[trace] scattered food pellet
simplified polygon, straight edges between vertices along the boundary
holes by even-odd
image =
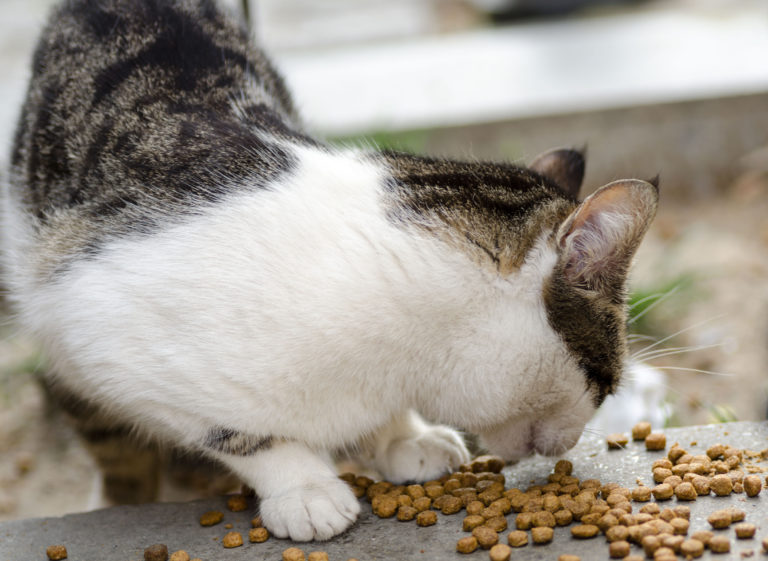
[[[690,539],[683,542],[680,547],[680,551],[684,556],[699,557],[703,555],[704,549],[704,543],[694,539]]]
[[[651,451],[655,451],[664,450],[666,446],[666,436],[662,433],[650,433],[645,439],[645,445],[647,450]]]
[[[609,549],[609,556],[612,558],[623,558],[630,554],[630,546],[629,542],[622,540],[618,541],[610,542]]]
[[[254,543],[262,543],[268,540],[269,536],[269,533],[267,529],[263,527],[257,527],[249,530],[249,542]]]
[[[674,488],[674,492],[676,496],[679,500],[685,500],[689,501],[697,499],[697,493],[693,485],[688,482],[684,482],[686,483],[681,483]]]
[[[625,434],[619,433],[615,433],[607,436],[606,441],[609,449],[621,449],[625,447],[628,443],[629,439]]]
[[[759,476],[752,474],[754,475],[749,475],[744,478],[743,483],[744,490],[748,497],[753,497],[757,496],[760,492],[762,488],[762,484],[761,480]]]
[[[665,500],[669,499],[674,495],[674,491],[671,485],[664,483],[655,486],[652,490],[652,494],[656,500]]]
[[[220,523],[223,519],[223,512],[215,510],[213,511],[209,511],[205,513],[200,517],[199,521],[202,526],[211,526]]]
[[[714,536],[708,541],[707,547],[714,553],[725,553],[730,552],[730,540],[725,536]]]
[[[466,554],[474,552],[478,548],[478,543],[477,539],[473,536],[468,536],[462,538],[458,540],[456,547],[457,552]]]
[[[167,561],[168,557],[168,547],[164,544],[155,544],[148,547],[144,550],[144,561]]]
[[[737,538],[742,539],[749,539],[753,537],[756,531],[756,525],[749,523],[739,523],[734,526],[734,530]]]
[[[426,511],[419,512],[416,518],[417,525],[424,527],[434,525],[437,521],[437,515],[434,511],[428,510]]]
[[[554,530],[550,527],[536,527],[531,529],[531,538],[533,543],[539,545],[549,543],[553,538],[554,534]]]
[[[299,548],[295,547],[291,547],[283,550],[282,557],[283,561],[306,561],[306,557],[304,551]]]
[[[733,491],[733,483],[729,476],[724,474],[718,474],[711,478],[709,488],[718,496],[727,496]]]
[[[472,536],[476,538],[479,546],[485,549],[489,549],[498,542],[498,533],[491,529],[485,526],[479,526],[472,531]]]
[[[636,441],[644,440],[651,432],[651,424],[647,422],[640,422],[633,426],[631,431],[633,440],[638,440]]]
[[[581,561],[580,557],[576,555],[568,554],[563,554],[558,557],[558,561]]]
[[[508,545],[502,544],[497,544],[492,546],[489,552],[490,561],[509,561],[511,554],[511,549]]]
[[[247,509],[248,505],[247,499],[243,495],[237,494],[239,495],[234,495],[228,498],[227,503],[227,507],[230,511],[235,512],[243,511]]]
[[[515,547],[522,547],[528,545],[528,536],[527,532],[519,530],[514,531],[510,532],[507,539],[510,546]]]
[[[599,531],[599,527],[594,525],[588,524],[579,524],[581,525],[574,526],[571,530],[572,535],[577,538],[582,539],[592,538],[596,536]]]
[[[329,557],[327,552],[321,551],[314,551],[310,552],[307,558],[307,561],[329,561]]]
[[[706,547],[714,536],[713,532],[705,530],[701,530],[703,531],[698,531],[694,533],[691,537],[698,540],[702,542]]]
[[[227,548],[231,548],[238,547],[243,545],[243,541],[242,536],[239,532],[233,531],[234,532],[229,532],[222,538],[222,542],[223,547]]]
[[[52,545],[47,547],[46,554],[49,560],[54,561],[58,561],[67,558],[67,551],[65,545]]]
[[[553,473],[562,474],[568,476],[572,475],[573,465],[569,460],[561,459],[554,465]]]
[[[178,550],[171,554],[169,561],[190,561],[190,557],[188,553],[184,550]]]
[[[715,529],[719,529],[726,528],[730,525],[732,521],[732,517],[730,513],[726,510],[719,510],[712,513],[708,516],[707,520],[711,526]]]

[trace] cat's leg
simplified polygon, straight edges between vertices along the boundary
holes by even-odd
[[[469,461],[470,455],[459,432],[449,427],[440,425],[432,425],[423,420],[415,411],[409,410],[398,416],[376,434],[369,450],[373,466],[385,479],[397,483],[409,481],[424,481],[436,478],[461,464]]]
[[[245,448],[238,445],[236,449],[211,443],[209,438],[208,447],[217,459],[224,463],[248,485],[255,490],[260,499],[260,514],[265,525],[278,538],[289,538],[296,541],[326,540],[342,532],[355,522],[360,510],[359,502],[345,482],[339,479],[329,459],[298,442],[263,440]],[[226,432],[226,439],[232,435]]]

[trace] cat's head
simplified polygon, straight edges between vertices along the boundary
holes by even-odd
[[[532,344],[540,345],[533,357],[537,365],[528,364],[526,376],[520,376],[518,388],[511,389],[509,412],[491,426],[480,431],[485,444],[490,450],[511,460],[536,452],[548,455],[561,454],[575,444],[588,421],[605,398],[617,390],[625,366],[627,313],[625,286],[630,263],[656,212],[658,193],[656,181],[622,180],[605,185],[576,205],[564,219],[552,229],[543,252],[549,264],[541,276],[540,295],[546,317],[539,323],[531,319],[532,331],[540,330]],[[537,158],[529,168],[559,185],[567,196],[576,197],[583,178],[584,160],[580,153],[570,150],[556,150]]]

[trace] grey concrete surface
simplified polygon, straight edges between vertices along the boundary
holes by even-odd
[[[439,514],[436,526],[424,528],[392,519],[377,519],[365,502],[358,524],[342,535],[326,543],[298,544],[272,538],[261,544],[246,544],[236,549],[224,549],[219,541],[229,530],[223,526],[228,523],[245,535],[256,508],[238,513],[229,512],[222,497],[216,500],[120,507],[57,518],[30,519],[0,523],[0,561],[33,561],[46,559],[45,550],[48,545],[65,544],[71,561],[141,561],[145,547],[157,543],[165,543],[171,552],[182,549],[204,561],[281,560],[282,550],[296,544],[308,553],[317,550],[327,551],[331,560],[357,559],[361,561],[487,559],[489,553],[479,550],[469,556],[455,553],[455,542],[464,535],[461,529],[462,514],[450,516]],[[564,456],[574,463],[574,475],[583,478],[598,478],[604,482],[614,481],[633,488],[639,478],[651,486],[650,464],[663,452],[647,452],[641,444],[631,442],[626,450],[608,451],[601,437],[586,435],[578,445]],[[730,554],[713,555],[707,552],[702,559],[742,559],[750,550],[757,559],[763,558],[759,541],[768,534],[768,490],[755,498],[734,494],[728,497],[701,497],[690,505],[692,512],[690,532],[709,528],[705,517],[714,510],[733,505],[747,512],[746,520],[759,527],[754,539],[736,540],[732,529],[719,531],[731,537],[732,549]],[[693,453],[702,453],[709,446],[717,442],[760,451],[768,446],[768,423],[739,422],[726,424],[666,429],[668,447],[676,441]],[[578,554],[583,560],[608,559],[608,547],[603,537],[582,541],[571,539],[570,528],[556,528],[554,542],[544,546],[529,546],[514,551],[513,560],[555,559],[562,553]],[[527,486],[532,480],[541,481],[551,470],[556,458],[535,457],[506,468],[507,486]],[[224,521],[216,526],[203,528],[197,520],[204,511],[218,509],[225,513]],[[510,525],[514,526],[514,513],[507,517]],[[673,507],[676,500],[665,502]]]

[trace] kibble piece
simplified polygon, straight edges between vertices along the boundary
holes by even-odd
[[[315,552],[310,552],[307,558],[307,561],[329,561],[329,557],[327,552],[321,551],[313,551]]]
[[[703,554],[704,550],[704,544],[696,539],[690,539],[683,542],[680,547],[680,553],[687,557],[699,557]]]
[[[608,542],[620,541],[624,541],[628,540],[630,533],[628,527],[619,525],[608,528],[605,533],[606,538]]]
[[[689,528],[689,520],[682,518],[674,518],[668,523],[673,527],[675,535],[687,535]]]
[[[249,542],[254,543],[262,543],[266,541],[269,537],[269,533],[267,529],[263,527],[257,527],[249,530]]]
[[[178,550],[171,554],[169,561],[190,561],[190,557],[188,553],[184,550]]]
[[[593,538],[597,535],[599,531],[599,527],[595,525],[584,524],[580,524],[575,526],[571,528],[571,532],[573,537],[581,539]]]
[[[640,486],[633,489],[631,493],[631,497],[633,501],[640,502],[646,502],[650,500],[651,494],[651,488],[644,486]]]
[[[684,500],[689,501],[694,500],[698,497],[696,491],[692,483],[681,483],[675,487],[674,492],[678,500]]]
[[[527,530],[531,528],[533,523],[533,513],[524,512],[517,515],[515,521],[516,528],[519,530]]]
[[[533,514],[532,519],[532,523],[533,527],[554,527],[556,524],[556,520],[554,516],[551,512],[547,511],[541,511]]]
[[[501,532],[507,530],[507,519],[503,516],[496,516],[486,520],[484,525],[492,529],[497,532]]]
[[[632,427],[631,431],[632,435],[632,439],[638,441],[643,440],[648,437],[651,433],[652,428],[650,422],[640,422]]]
[[[304,551],[299,548],[295,547],[291,547],[283,550],[282,557],[283,561],[305,561],[306,557]]]
[[[674,490],[677,486],[683,482],[683,481],[680,476],[676,475],[672,475],[667,477],[660,483],[665,483],[670,485],[673,489]]]
[[[708,516],[707,520],[711,526],[715,529],[719,529],[726,528],[731,524],[732,520],[731,514],[726,510],[719,510],[712,513]]]
[[[560,554],[557,561],[581,561],[580,557],[576,555],[570,554]]]
[[[657,536],[653,535],[645,535],[642,539],[640,544],[644,551],[647,557],[651,558],[654,554],[661,546],[661,540]]]
[[[511,554],[511,547],[505,544],[497,544],[492,546],[489,552],[490,561],[509,561]]]
[[[434,511],[428,510],[426,511],[419,512],[416,518],[417,525],[424,527],[434,525],[437,521],[437,515]]]
[[[403,505],[398,508],[396,518],[400,521],[410,521],[414,519],[420,513],[417,509],[412,506]]]
[[[730,477],[725,474],[718,474],[711,478],[710,483],[710,489],[718,496],[727,496],[733,491],[733,483]]]
[[[239,532],[233,531],[234,532],[229,532],[223,537],[221,542],[224,548],[231,548],[238,547],[243,545],[243,541],[242,536]]]
[[[243,495],[237,494],[239,495],[234,495],[228,498],[227,503],[227,507],[230,511],[235,512],[243,511],[247,509],[248,505],[247,499]]]
[[[612,558],[623,558],[630,554],[630,544],[626,541],[622,540],[620,541],[615,541],[610,543],[609,548],[609,556]]]
[[[373,497],[372,503],[372,509],[374,513],[381,518],[388,518],[393,516],[397,513],[398,505],[397,500],[393,497],[384,494],[380,494]]]
[[[54,561],[58,561],[67,558],[67,551],[65,545],[51,545],[46,548],[46,554],[49,560]]]
[[[533,543],[538,545],[543,544],[549,543],[553,538],[554,532],[552,528],[548,527],[536,527],[531,529],[531,536]]]
[[[690,520],[691,512],[690,507],[686,505],[678,505],[672,508],[674,513],[677,517],[687,519],[685,520]]]
[[[681,545],[685,539],[685,537],[681,535],[676,535],[660,534],[659,536],[661,543],[663,547],[667,547],[678,553]]]
[[[662,433],[650,433],[645,439],[645,445],[647,450],[652,451],[664,450],[666,446],[666,436]]]
[[[694,488],[698,496],[704,496],[709,495],[710,491],[710,482],[709,478],[700,475],[696,475],[690,481]]]
[[[441,512],[446,515],[454,514],[458,512],[463,508],[463,504],[460,498],[452,496],[447,496],[441,506]]]
[[[472,535],[477,539],[478,545],[484,549],[489,549],[498,542],[498,533],[486,526],[479,526],[472,531]]]
[[[760,492],[762,488],[762,483],[760,477],[757,475],[747,475],[743,480],[743,486],[746,493],[748,497],[753,497],[757,496]]]
[[[425,486],[425,491],[426,495],[433,500],[440,496],[444,495],[444,487],[438,484],[434,484],[429,486]]]
[[[432,502],[429,497],[424,496],[419,498],[418,498],[413,501],[413,507],[419,512],[427,510],[431,507]],[[481,504],[482,507],[482,503]]]
[[[754,536],[756,529],[756,525],[749,523],[739,523],[734,526],[734,530],[737,538],[742,539],[750,539]]]
[[[144,557],[145,561],[167,561],[168,557],[168,550],[166,544],[155,544],[148,547],[144,550]]]
[[[745,520],[746,514],[743,510],[737,509],[733,507],[728,507],[730,508],[725,509],[731,517],[731,522],[739,522]]]
[[[509,545],[513,547],[522,547],[528,545],[528,535],[526,531],[516,530],[509,533],[507,537]]]
[[[572,475],[573,465],[569,460],[561,459],[555,465],[553,471],[555,473],[559,473],[568,476]]]
[[[462,527],[463,531],[470,532],[475,528],[484,524],[485,522],[485,518],[479,515],[467,515],[463,520]]]
[[[205,513],[200,517],[199,521],[202,526],[211,526],[220,523],[223,519],[223,512],[216,510],[212,511],[209,511]]]
[[[473,536],[468,536],[462,538],[458,540],[456,547],[457,552],[467,554],[474,552],[478,548],[478,543],[477,539]]]
[[[653,557],[654,561],[676,561],[677,558],[673,549],[664,547],[660,547],[660,548],[656,550]]]
[[[665,500],[669,499],[673,496],[674,492],[673,488],[668,484],[663,483],[656,486],[652,489],[652,493],[656,500]]]
[[[573,514],[569,510],[563,509],[554,513],[555,521],[557,526],[568,526],[573,520]]]
[[[706,530],[701,530],[694,533],[691,537],[700,541],[707,547],[710,541],[714,536],[714,533],[710,531]]]
[[[625,434],[621,433],[615,433],[607,436],[606,441],[609,449],[621,449],[625,447],[628,443],[628,438]]]
[[[709,541],[707,545],[710,550],[714,553],[725,553],[730,551],[730,540],[725,536],[713,536]]]

